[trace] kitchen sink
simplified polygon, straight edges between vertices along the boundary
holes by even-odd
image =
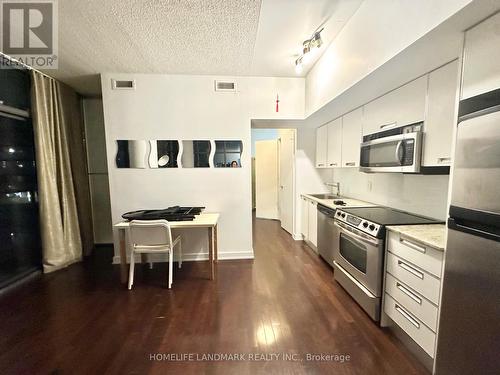
[[[310,194],[310,196],[311,196],[318,199],[339,199],[339,197],[334,194]]]

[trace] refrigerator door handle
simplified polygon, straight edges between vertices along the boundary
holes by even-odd
[[[492,232],[479,229],[472,226],[464,225],[460,220],[452,218],[448,218],[448,229],[454,230],[466,233],[480,237],[492,240],[500,243],[500,235]]]

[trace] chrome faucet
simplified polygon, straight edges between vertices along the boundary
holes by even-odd
[[[340,197],[340,183],[338,182],[334,182],[330,183],[326,183],[324,184],[333,188],[337,188],[336,189],[336,194],[334,194],[338,197]],[[332,195],[333,193],[333,189],[332,190]]]

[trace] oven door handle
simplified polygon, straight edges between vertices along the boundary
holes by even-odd
[[[355,233],[347,229],[335,222],[334,224],[339,230],[345,234],[365,243],[370,243],[368,244],[372,245],[379,246],[378,245],[380,241],[378,240],[371,240],[368,238],[366,238]]]

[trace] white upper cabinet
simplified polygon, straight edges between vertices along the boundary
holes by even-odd
[[[363,108],[359,108],[344,115],[342,119],[342,151],[341,153],[342,167],[359,167],[360,153],[360,145],[362,138],[362,124]]]
[[[327,125],[327,136],[328,140],[327,145],[327,166],[330,168],[341,167],[342,149],[342,118],[338,118]]]
[[[321,168],[327,168],[327,144],[328,130],[326,125],[323,126],[316,129],[316,167]]]
[[[464,62],[464,66],[461,99],[465,99],[490,91],[500,88],[500,12],[493,16],[466,32],[465,37]]]
[[[427,166],[446,166],[451,164],[451,153],[453,133],[453,129],[456,123],[455,114],[455,108],[458,78],[458,61],[455,60],[441,68],[429,73],[428,102],[427,114],[424,126],[424,136],[422,165]]]
[[[425,109],[427,86],[427,76],[423,76],[365,105],[363,119],[363,135],[374,133],[386,129],[406,125],[417,122],[423,121],[425,116]]]

